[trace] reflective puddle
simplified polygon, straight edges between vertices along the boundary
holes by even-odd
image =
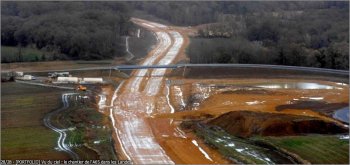
[[[349,107],[345,107],[338,110],[337,109],[333,115],[333,118],[335,118],[339,120],[344,122],[349,123]]]
[[[335,86],[325,85],[317,83],[298,82],[288,82],[286,83],[271,83],[261,84],[253,85],[256,87],[272,89],[343,89]]]

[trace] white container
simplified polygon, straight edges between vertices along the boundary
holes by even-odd
[[[86,83],[103,83],[103,78],[83,78],[83,82]]]
[[[23,78],[23,80],[32,80],[32,76],[30,75],[24,75]]]
[[[58,77],[57,80],[57,82],[63,82],[74,83],[78,83],[78,77]]]
[[[15,72],[16,76],[19,77],[23,77],[24,73],[22,72]]]

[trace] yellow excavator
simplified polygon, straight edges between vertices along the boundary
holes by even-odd
[[[88,88],[82,85],[78,85],[76,88],[76,90],[81,91],[86,91],[87,89]]]

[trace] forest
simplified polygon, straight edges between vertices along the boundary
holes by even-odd
[[[2,2],[1,8],[2,20],[1,41],[3,46],[15,46],[19,49],[23,47],[32,47],[55,53],[50,60],[79,59],[87,60],[108,59],[125,54],[123,36],[128,35],[134,27],[129,20],[131,16],[152,20],[171,25],[188,26],[199,29],[198,35],[191,38],[190,44],[187,51],[191,63],[251,63],[274,64],[341,69],[349,69],[349,1],[289,1],[249,2],[227,1],[209,1],[203,2],[193,1],[179,2],[141,1],[119,2],[87,2]],[[2,57],[2,62],[15,62],[7,60]],[[20,55],[15,61],[21,61]],[[38,60],[49,60],[45,57]]]
[[[167,23],[182,26],[195,26],[203,23],[205,25],[198,26],[199,33],[196,37],[192,38],[187,51],[191,63],[250,63],[305,66],[338,69],[349,69],[349,2],[343,1],[319,1],[315,2],[299,1],[280,2],[276,1],[266,2],[250,2],[214,1],[212,2],[184,2],[180,3],[172,2],[133,2],[133,8],[162,19]]]
[[[51,59],[47,58],[45,54],[37,60],[63,60],[68,59],[72,60],[79,59],[86,60],[111,58],[115,56],[124,55],[124,39],[121,37],[126,35],[131,24],[129,20],[130,16],[130,12],[127,6],[121,2],[96,2],[86,1],[84,2],[2,2],[1,7],[1,25],[1,40],[2,46],[16,46],[20,50],[25,47],[35,48],[53,53]],[[22,62],[24,59],[20,52],[16,58],[6,59],[6,56],[2,56],[2,62]]]
[[[264,11],[255,13],[251,12],[243,14],[226,14],[221,16],[215,24],[211,24],[201,29],[198,37],[192,39],[188,51],[192,63],[248,63],[271,64],[301,66],[305,66],[349,70],[349,4],[345,2],[331,4],[325,3],[317,8],[305,9],[299,8],[291,10]]]

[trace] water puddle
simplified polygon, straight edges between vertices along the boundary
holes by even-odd
[[[267,101],[259,101],[255,100],[257,101],[250,101],[245,103],[248,105],[253,105],[262,104]]]
[[[333,118],[337,119],[344,122],[349,123],[349,107],[345,107],[343,108],[342,108],[338,110],[337,109],[333,115]]]
[[[106,95],[104,94],[99,94],[99,99],[100,97],[98,104],[99,110],[102,111],[106,106]]]
[[[196,140],[192,140],[192,142],[200,151],[208,160],[213,161],[210,157],[198,144]]]
[[[301,99],[312,100],[317,100],[315,101],[319,100],[323,100],[325,98],[323,97],[306,97],[302,96],[304,97],[300,97]],[[297,99],[292,99],[295,100]],[[298,98],[298,100],[299,100],[299,99]]]
[[[299,82],[287,82],[285,83],[266,83],[254,85],[256,87],[262,88],[275,89],[343,89],[335,86],[325,85],[317,83]]]
[[[344,140],[349,140],[349,135],[343,135],[339,136],[339,139]]]

